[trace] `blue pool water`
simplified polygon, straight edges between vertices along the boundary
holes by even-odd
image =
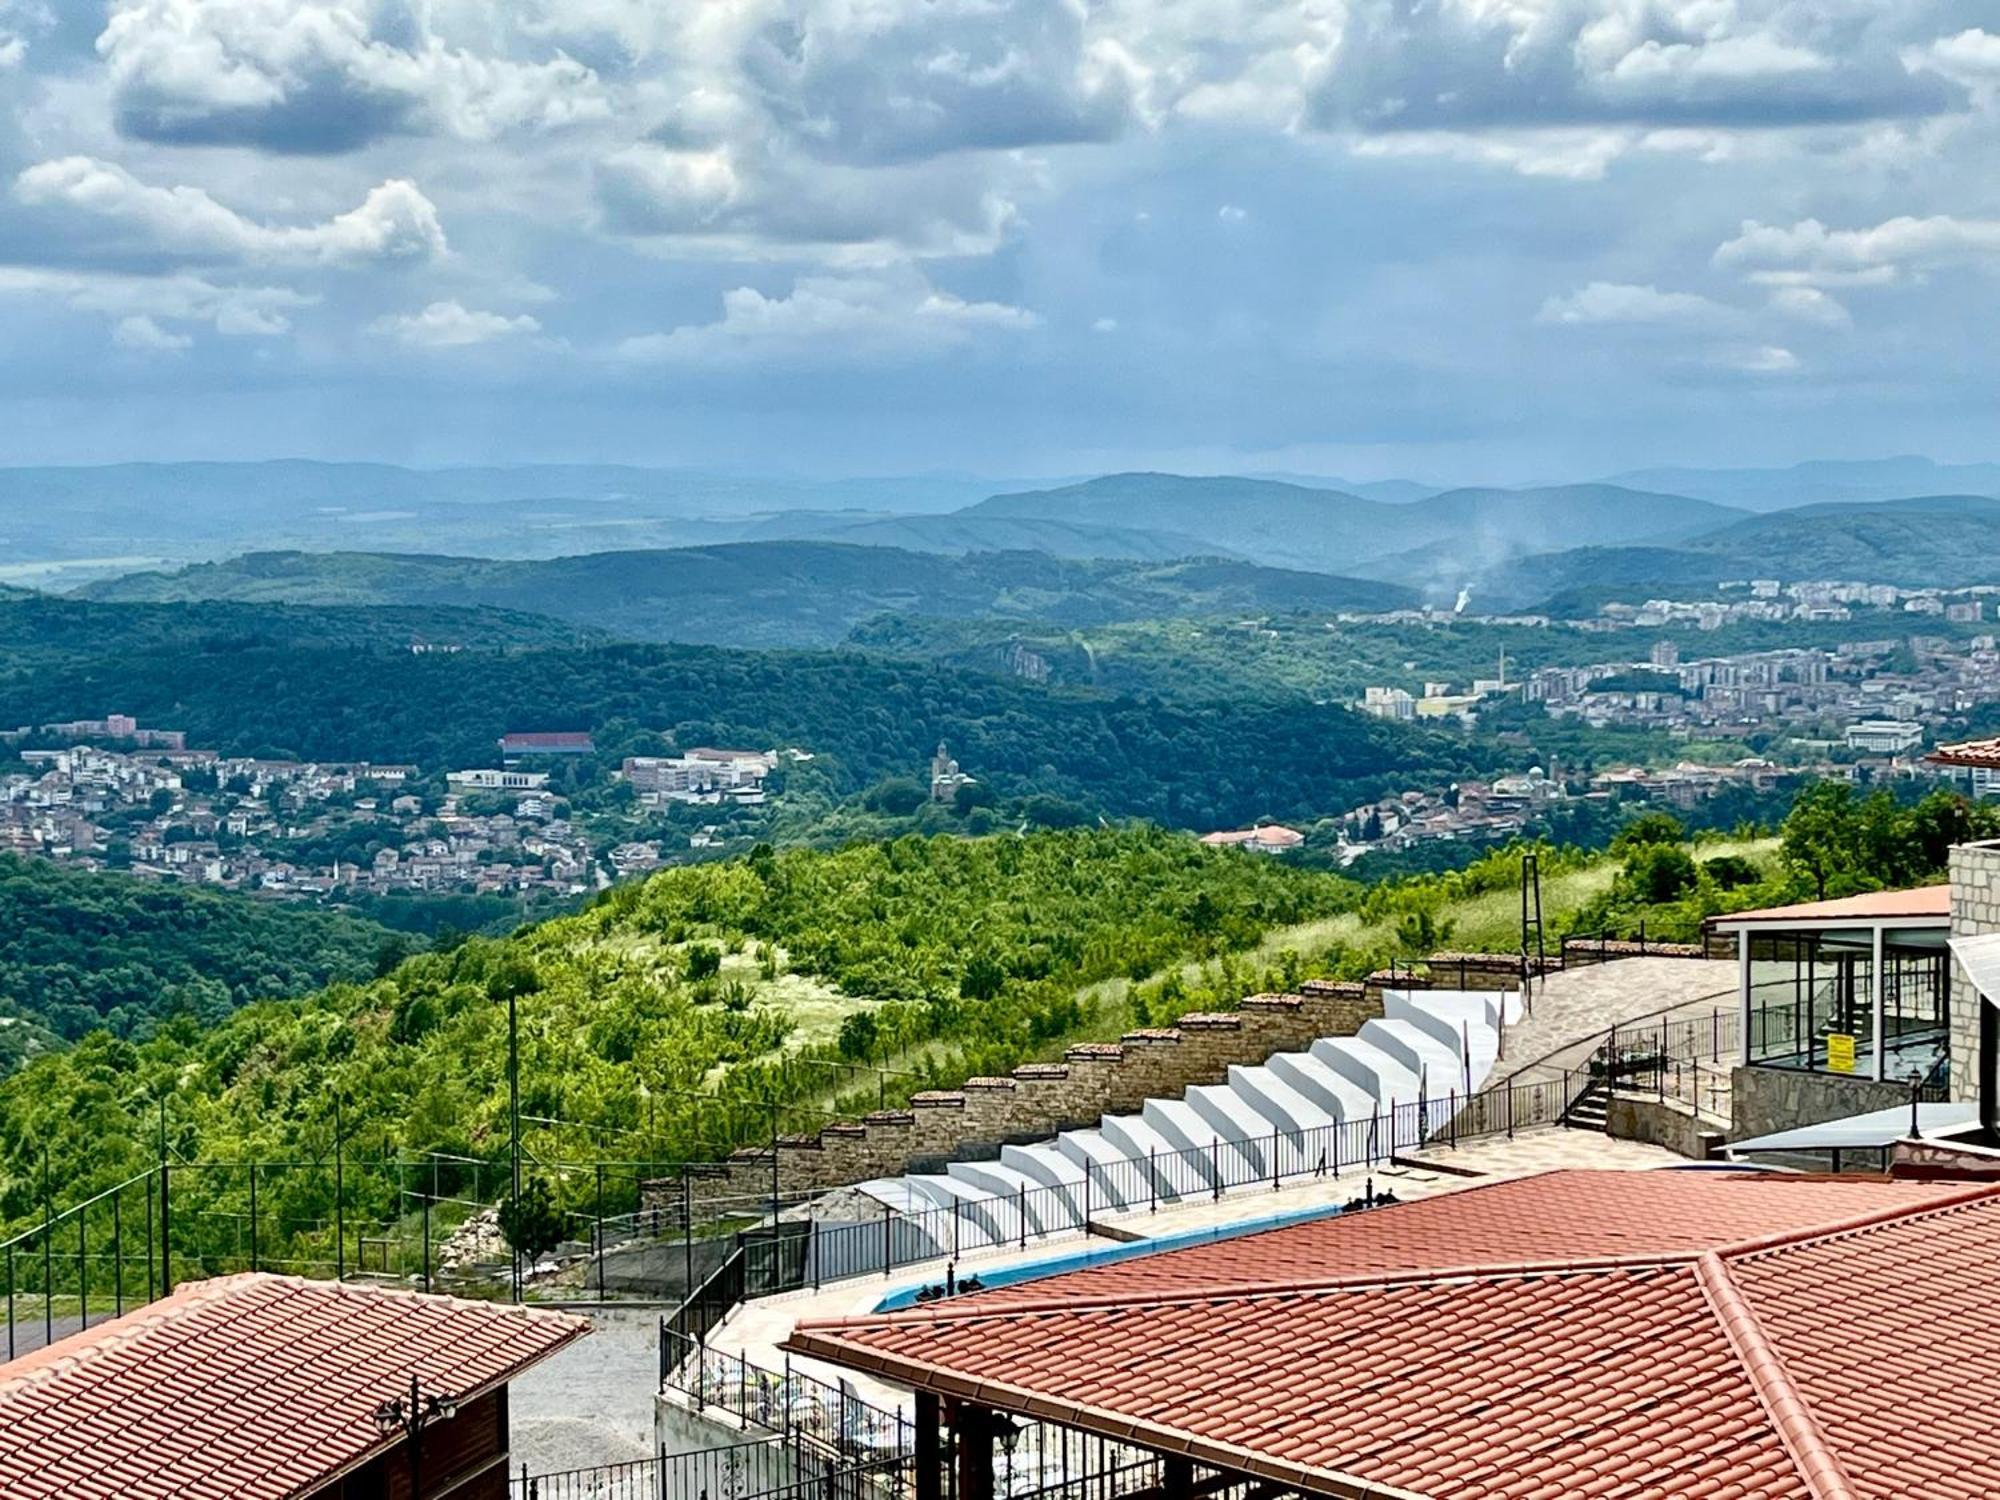
[[[1224,1225],[1214,1225],[1135,1242],[1113,1244],[1054,1257],[989,1269],[975,1266],[966,1273],[976,1277],[984,1288],[1010,1285],[1190,1245],[1219,1241],[1265,1230],[1335,1216],[1344,1210],[1336,1203]],[[925,1286],[938,1284],[934,1280],[896,1289],[877,1302],[874,1311],[883,1312],[915,1306],[918,1292]]]

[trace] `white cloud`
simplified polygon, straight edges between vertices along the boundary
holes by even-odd
[[[818,163],[779,147],[683,149],[647,142],[619,149],[598,164],[595,196],[604,229],[656,245],[669,253],[743,258],[814,258],[849,267],[877,267],[912,258],[983,256],[999,248],[1018,221],[1014,192],[1037,181],[1038,167],[1012,158],[974,167],[960,161],[917,162],[870,168]]]
[[[1484,132],[1418,131],[1365,135],[1353,139],[1350,149],[1358,156],[1388,158],[1439,158],[1510,170],[1522,176],[1587,181],[1602,179],[1609,167],[1639,141],[1638,132],[1622,129],[1588,129],[1504,130]]]
[[[137,137],[174,142],[251,145],[303,152],[344,151],[393,132],[436,133],[483,141],[513,130],[543,130],[608,117],[611,106],[593,70],[558,51],[538,59],[517,59],[495,48],[506,39],[505,8],[413,5],[383,0],[116,0],[96,45],[108,73],[121,129]],[[437,28],[439,20],[456,18],[483,46],[453,45]]]
[[[1570,326],[1625,324],[1699,324],[1716,322],[1732,316],[1732,310],[1697,294],[1660,290],[1653,286],[1596,281],[1570,294],[1547,298],[1537,314],[1537,322]]]
[[[1791,350],[1778,346],[1764,345],[1744,348],[1725,354],[1720,361],[1725,367],[1745,374],[1772,375],[1796,373],[1801,367],[1800,362]]]
[[[1115,318],[1107,316],[1100,316],[1090,324],[1092,332],[1099,334],[1108,334],[1115,333],[1119,327],[1119,323]]]
[[[314,225],[274,227],[250,220],[195,187],[160,188],[143,183],[121,166],[91,157],[75,156],[40,163],[21,172],[14,185],[17,197],[27,205],[63,208],[133,230],[144,250],[184,257],[272,264],[343,266],[423,261],[439,258],[447,251],[445,236],[434,205],[408,180],[389,180],[372,189],[358,207]]]
[[[194,342],[187,335],[169,332],[163,329],[147,314],[134,314],[121,319],[114,325],[111,336],[114,343],[120,347],[131,351],[160,353],[184,351]]]
[[[1769,302],[1773,310],[1787,317],[1828,327],[1845,327],[1851,325],[1851,316],[1843,304],[1816,286],[1779,286],[1772,291]]]
[[[1903,63],[1914,71],[1932,70],[1978,91],[1990,91],[2000,86],[2000,36],[1981,29],[1973,28],[1903,51]]]
[[[413,314],[387,316],[370,324],[370,331],[411,347],[432,349],[457,348],[538,333],[541,325],[534,317],[524,314],[512,317],[488,311],[467,308],[455,300],[439,300]]]
[[[275,337],[290,329],[290,313],[313,304],[315,299],[288,288],[267,286],[222,286],[188,274],[159,277],[0,266],[0,295],[53,298],[78,311],[99,314],[120,322],[143,319],[157,325],[168,323],[204,323],[220,334],[242,337]]]
[[[1218,210],[1218,218],[1224,223],[1239,223],[1247,219],[1248,215],[1247,211],[1239,206],[1232,204],[1224,204]]]
[[[1786,227],[1746,221],[1737,237],[1717,248],[1714,263],[1770,285],[1840,285],[1875,284],[1905,276],[1958,266],[2000,270],[2000,219],[1966,219],[1940,215],[1921,218],[1901,216],[1866,229],[1833,230],[1814,218]]]
[[[1017,334],[1039,327],[1040,317],[1023,308],[998,302],[968,300],[932,288],[919,277],[907,274],[876,277],[809,277],[799,279],[787,294],[772,297],[747,286],[725,292],[720,320],[627,339],[615,351],[626,360],[662,363],[882,363],[920,359],[966,346],[981,336]]]

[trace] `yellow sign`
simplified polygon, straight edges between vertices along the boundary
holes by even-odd
[[[1856,1048],[1856,1037],[1850,1034],[1831,1033],[1826,1036],[1827,1066],[1830,1071],[1841,1073],[1851,1073],[1855,1070]]]

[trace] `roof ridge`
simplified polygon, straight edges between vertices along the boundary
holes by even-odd
[[[1836,1457],[1780,1355],[1766,1337],[1759,1322],[1720,1254],[1710,1251],[1695,1260],[1695,1276],[1761,1405],[1766,1409],[1776,1435],[1813,1500],[1859,1500],[1858,1494]]]
[[[1697,1251],[1644,1255],[1496,1262],[1395,1270],[1378,1270],[1302,1281],[1225,1283],[1147,1294],[1101,1294],[1089,1297],[1044,1297],[1024,1302],[986,1303],[979,1293],[967,1298],[866,1314],[798,1320],[794,1328],[818,1330],[966,1321],[1057,1312],[1146,1308],[1215,1301],[1310,1295],[1384,1287],[1419,1286],[1453,1282],[1536,1278],[1565,1275],[1668,1270],[1690,1265]]]
[[[1782,1230],[1715,1248],[1713,1253],[1726,1261],[1773,1253],[1795,1246],[1819,1242],[1905,1220],[1953,1210],[1987,1199],[2000,1197],[2000,1184],[1988,1182],[1972,1184],[1927,1200],[1879,1206],[1827,1224]]]

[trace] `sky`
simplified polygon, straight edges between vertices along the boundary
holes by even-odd
[[[1946,461],[1992,458],[2000,341],[1990,337],[2000,270],[2000,10],[1967,0],[0,0],[0,463],[302,456],[430,463],[605,460],[807,475],[955,472],[1024,476],[1145,467],[1523,482],[1654,464],[1742,464],[1922,452]]]

